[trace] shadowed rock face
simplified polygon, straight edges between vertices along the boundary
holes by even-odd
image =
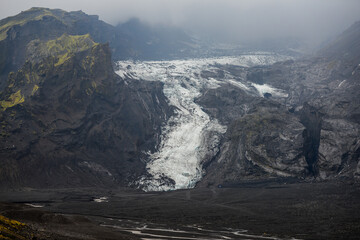
[[[109,46],[95,43],[87,35],[81,36],[66,35],[54,40],[38,43],[37,47],[28,49],[29,59],[20,70],[10,75],[6,89],[2,94],[0,119],[2,124],[0,158],[3,164],[0,170],[1,186],[30,186],[34,187],[55,186],[67,186],[126,185],[145,170],[141,152],[153,151],[157,143],[161,125],[171,113],[162,91],[162,84],[155,82],[146,82],[122,79],[113,72]]]
[[[218,107],[224,123],[228,125],[228,129],[222,141],[219,154],[211,161],[206,166],[207,174],[200,185],[208,185],[230,183],[244,180],[259,179],[275,177],[304,177],[308,174],[306,159],[303,153],[303,147],[304,141],[303,134],[305,128],[296,114],[288,112],[286,108],[273,101],[248,95],[244,92],[240,90],[228,90],[226,86],[206,93],[203,99],[199,99],[199,102],[207,106],[206,99],[211,99],[221,105],[226,109],[230,108],[235,111],[230,112],[222,111],[223,107]],[[209,113],[219,112],[209,108]],[[235,94],[229,95],[229,91]]]
[[[311,106],[307,103],[305,103],[301,111],[300,118],[301,122],[306,128],[303,132],[303,154],[305,157],[308,167],[309,173],[314,175],[316,177],[318,174],[318,160],[320,139],[321,123],[321,118],[319,112],[315,108]]]

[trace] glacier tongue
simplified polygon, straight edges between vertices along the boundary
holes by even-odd
[[[144,176],[137,181],[136,185],[146,191],[162,191],[189,188],[194,187],[196,183],[200,180],[203,174],[202,165],[204,161],[212,157],[217,153],[220,137],[226,131],[226,127],[219,124],[216,119],[211,119],[193,100],[201,95],[201,90],[220,87],[221,82],[212,78],[208,79],[202,78],[200,74],[202,70],[216,70],[215,63],[247,66],[256,65],[265,65],[283,59],[277,55],[265,54],[256,54],[254,55],[245,55],[238,57],[228,57],[184,60],[162,61],[119,61],[117,64],[119,68],[117,74],[123,77],[130,76],[151,81],[160,81],[164,83],[164,94],[169,99],[169,104],[176,107],[175,114],[168,121],[162,130],[161,142],[157,152],[148,154],[149,158],[147,165],[148,176]],[[230,77],[223,80],[237,87],[241,87],[248,90],[251,84],[246,85],[235,81]]]

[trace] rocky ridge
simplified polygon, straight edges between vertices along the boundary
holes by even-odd
[[[269,85],[284,90],[288,93],[288,97],[278,97],[266,92],[262,100],[249,96],[243,91],[239,89],[232,89],[228,86],[206,92],[198,101],[210,114],[229,126],[228,130],[223,140],[220,153],[207,165],[207,173],[202,184],[217,184],[255,178],[282,177],[313,178],[321,180],[341,178],[352,179],[358,179],[359,175],[360,155],[359,95],[360,89],[360,59],[359,44],[356,40],[360,32],[359,21],[345,31],[336,41],[320,51],[314,56],[300,59],[282,62],[266,67],[245,68],[233,66],[222,66],[220,70],[239,76],[238,81],[249,81],[264,86]]]
[[[161,124],[170,115],[171,111],[162,92],[162,84],[122,79],[113,72],[110,49],[108,45],[95,43],[88,35],[64,35],[56,39],[45,41],[34,40],[28,44],[27,53],[28,59],[20,70],[9,75],[7,86],[1,96],[1,125],[2,123],[0,157],[3,163],[0,172],[2,187],[30,186],[34,187],[51,186],[67,186],[125,185],[133,177],[144,171],[144,165],[141,159],[141,151],[152,151],[157,143]]]
[[[15,16],[9,17],[0,21],[0,90],[2,90],[8,74],[11,71],[16,71],[26,62],[26,49],[28,44],[32,41],[38,39],[42,41],[46,41],[60,37],[65,33],[71,35],[81,35],[90,34],[94,41],[101,43],[109,43],[113,60],[126,59],[154,59],[171,58],[175,57],[179,54],[186,54],[186,49],[192,49],[191,45],[192,39],[180,29],[172,28],[154,28],[139,21],[135,20],[113,26],[102,21],[95,15],[88,15],[81,11],[66,12],[60,9],[53,9],[34,7]],[[176,37],[172,37],[175,33]]]

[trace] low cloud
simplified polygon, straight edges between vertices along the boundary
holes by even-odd
[[[89,14],[99,15],[102,20],[114,25],[123,22],[132,17],[136,17],[151,24],[176,25],[200,34],[215,38],[219,38],[231,41],[249,41],[263,39],[295,38],[317,44],[331,37],[340,33],[354,22],[360,19],[360,1],[356,0],[240,0],[112,0],[80,0],[76,1],[72,0],[1,0],[0,13],[1,18],[16,14],[31,7],[36,6],[55,8],[60,8],[68,11],[81,10]]]

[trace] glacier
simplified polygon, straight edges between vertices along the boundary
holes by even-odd
[[[162,128],[161,142],[154,153],[147,153],[147,175],[140,178],[134,184],[145,191],[164,191],[189,188],[193,188],[205,173],[202,167],[203,163],[215,156],[219,150],[220,138],[226,131],[226,126],[221,125],[218,120],[212,118],[202,110],[201,106],[195,103],[195,99],[200,96],[203,90],[217,88],[222,84],[228,83],[235,87],[241,88],[251,94],[263,95],[263,91],[267,90],[276,96],[284,97],[286,93],[282,90],[273,88],[267,85],[263,86],[239,80],[237,76],[232,76],[229,72],[225,72],[225,77],[221,81],[213,78],[205,78],[200,75],[203,70],[214,72],[218,69],[218,65],[234,65],[246,67],[258,65],[267,65],[290,58],[286,56],[268,53],[254,53],[233,57],[222,57],[164,61],[118,61],[116,73],[127,82],[133,78],[151,81],[159,81],[164,83],[163,91],[170,104],[176,108],[175,113]]]

